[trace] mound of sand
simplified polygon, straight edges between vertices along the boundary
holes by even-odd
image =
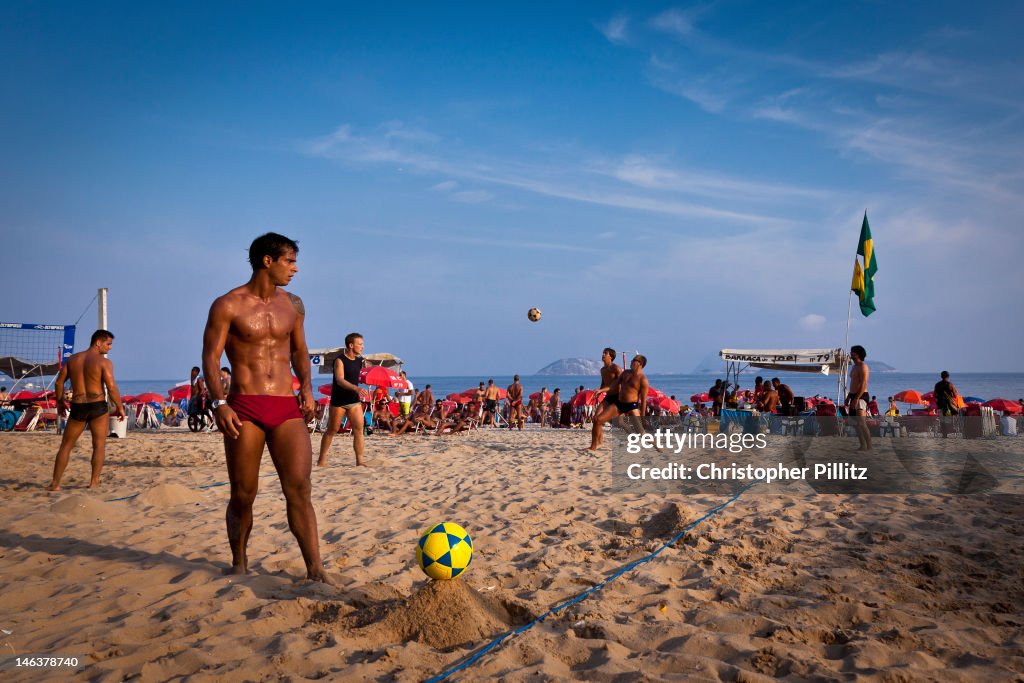
[[[462,580],[432,581],[408,598],[389,600],[367,606],[339,620],[343,626],[381,643],[395,643],[413,640],[424,643],[439,650],[448,651],[460,646],[472,644],[494,637],[533,618],[519,606],[505,604],[497,599],[479,593]]]
[[[182,485],[173,483],[166,483],[154,486],[137,496],[134,500],[146,506],[164,507],[201,502],[205,499],[200,492]]]
[[[108,503],[90,494],[71,494],[52,504],[50,510],[56,513],[73,517],[80,520],[94,519],[103,520],[123,519],[126,515],[121,506]]]

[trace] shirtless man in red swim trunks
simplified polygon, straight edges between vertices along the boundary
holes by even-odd
[[[311,501],[312,449],[306,421],[315,408],[311,386],[310,365],[303,324],[305,312],[301,298],[283,291],[297,271],[296,258],[298,247],[294,240],[269,232],[253,241],[248,254],[253,273],[249,282],[216,299],[211,307],[203,341],[203,366],[206,377],[216,377],[225,351],[232,370],[232,383],[227,398],[219,381],[208,384],[217,425],[224,437],[231,494],[226,513],[227,532],[232,554],[231,574],[248,573],[247,543],[253,522],[253,504],[258,488],[259,469],[264,445],[268,447],[285,495],[289,527],[298,541],[309,579],[330,583],[320,558],[316,517]],[[300,383],[299,401],[292,392],[292,368]]]
[[[516,425],[521,432],[525,421],[524,407],[522,402],[523,396],[523,388],[519,380],[519,376],[515,374],[513,383],[507,389],[506,397],[508,401],[509,411],[508,429],[512,430]]]

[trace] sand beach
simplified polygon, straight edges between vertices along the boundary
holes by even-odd
[[[522,626],[604,581],[604,586],[500,643],[449,680],[880,680],[1024,680],[1024,497],[1009,492],[974,495],[831,495],[798,488],[786,493],[758,494],[754,488],[695,526],[649,561],[608,581],[621,567],[651,554],[729,496],[609,492],[609,456],[583,454],[584,435],[578,431],[529,429],[521,433],[482,429],[458,437],[370,437],[371,467],[355,469],[348,439],[336,439],[329,466],[312,472],[324,564],[337,586],[307,583],[269,456],[265,457],[250,550],[251,576],[225,576],[230,557],[224,536],[225,474],[220,436],[168,429],[109,441],[102,490],[87,492],[87,452],[77,448],[60,493],[44,492],[58,440],[54,434],[0,434],[4,520],[0,536],[0,648],[8,655],[78,656],[78,669],[4,671],[7,680],[297,680],[318,679],[419,681],[440,674],[511,629]],[[430,583],[415,564],[414,549],[419,533],[436,520],[460,522],[474,537],[474,564],[458,581]]]

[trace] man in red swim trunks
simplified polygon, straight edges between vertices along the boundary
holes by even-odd
[[[268,447],[285,495],[289,527],[297,539],[306,565],[308,579],[330,583],[319,554],[317,522],[311,499],[312,448],[305,422],[315,408],[311,386],[310,365],[303,324],[306,311],[300,298],[283,290],[296,273],[297,243],[281,234],[268,233],[254,240],[248,252],[253,274],[248,282],[213,301],[203,339],[203,366],[206,377],[216,377],[225,351],[232,370],[232,383],[227,398],[219,381],[208,384],[217,425],[223,434],[230,485],[230,497],[226,514],[227,532],[232,554],[231,573],[246,574],[248,569],[246,549],[253,522],[253,504],[258,488],[259,469],[264,445]],[[292,390],[292,367],[300,383],[298,401]]]

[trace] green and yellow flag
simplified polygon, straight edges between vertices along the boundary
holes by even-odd
[[[855,257],[855,265],[851,287],[851,291],[858,293],[860,309],[863,315],[868,316],[876,310],[873,300],[874,294],[874,285],[873,278],[877,270],[877,264],[874,253],[873,242],[867,217],[865,212],[861,230],[857,254],[863,261]]]

